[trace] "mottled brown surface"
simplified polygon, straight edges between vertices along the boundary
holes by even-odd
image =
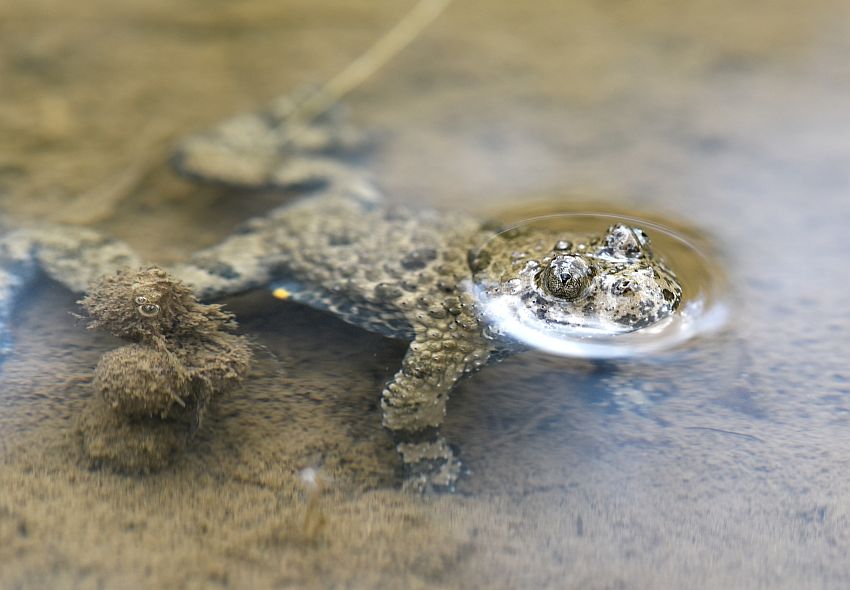
[[[83,460],[93,468],[108,468],[126,474],[156,471],[168,463],[202,424],[210,403],[240,386],[249,372],[253,354],[246,337],[229,333],[237,327],[233,314],[223,310],[221,304],[200,304],[190,288],[156,266],[137,271],[125,269],[95,280],[79,303],[85,311],[89,329],[99,329],[133,343],[105,352],[98,361],[91,384],[93,395],[74,424]]]
[[[515,358],[462,384],[451,403],[446,433],[473,472],[457,496],[423,501],[394,491],[400,475],[391,442],[380,426],[377,393],[401,359],[403,346],[257,292],[228,301],[244,332],[267,349],[244,388],[216,405],[197,442],[171,467],[155,476],[123,477],[81,466],[70,426],[90,395],[92,368],[117,341],[86,331],[70,315],[75,297],[45,280],[24,301],[16,322],[17,348],[0,375],[0,586],[111,587],[711,588],[843,588],[850,584],[848,467],[850,248],[845,229],[850,210],[850,10],[845,2],[536,2],[470,0],[454,5],[421,40],[349,100],[353,120],[383,136],[371,165],[394,199],[481,211],[518,206],[517,198],[574,195],[665,212],[705,229],[722,247],[736,293],[736,320],[730,332],[652,361],[594,365],[532,355]],[[169,140],[302,84],[330,77],[406,9],[398,2],[141,2],[34,0],[0,5],[0,207],[23,217],[89,223],[125,239],[156,262],[169,263],[224,236],[239,220],[270,208],[279,197],[198,189],[173,178],[163,163]],[[327,479],[322,491],[310,492],[298,472],[317,467]]]

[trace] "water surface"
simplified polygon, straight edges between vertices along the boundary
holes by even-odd
[[[0,375],[0,582],[1,586],[548,588],[846,588],[850,583],[849,437],[850,203],[850,10],[844,2],[553,2],[472,1],[455,4],[418,42],[348,100],[352,118],[380,139],[369,164],[393,200],[492,214],[512,208],[530,214],[539,200],[561,199],[565,211],[599,203],[665,216],[700,229],[718,249],[734,294],[734,320],[726,331],[648,358],[600,362],[568,360],[539,354],[520,355],[461,384],[450,404],[446,433],[472,472],[455,496],[422,501],[396,491],[401,469],[380,423],[377,393],[399,364],[405,346],[256,292],[227,300],[244,330],[268,350],[243,390],[220,403],[193,448],[162,473],[132,478],[80,466],[70,424],[90,395],[89,380],[99,355],[117,344],[74,323],[75,296],[44,280],[23,303],[16,318],[17,347]],[[340,69],[405,10],[396,2],[126,2],[38,0],[0,5],[0,208],[16,216],[91,225],[127,240],[150,259],[167,264],[224,237],[238,222],[280,203],[281,196],[199,188],[173,178],[164,161],[173,139],[306,83],[322,81]],[[330,483],[316,505],[299,477],[304,468],[321,469]]]

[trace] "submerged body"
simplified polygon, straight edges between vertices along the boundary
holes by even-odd
[[[439,434],[449,393],[460,378],[527,346],[502,333],[482,307],[479,289],[487,296],[509,295],[514,302],[514,314],[531,316],[550,326],[579,330],[592,324],[597,330],[629,332],[654,324],[673,313],[681,300],[681,289],[674,274],[652,252],[648,236],[641,229],[619,224],[598,235],[567,235],[552,231],[517,229],[500,234],[492,225],[470,215],[389,204],[365,173],[340,161],[324,164],[319,175],[316,166],[303,167],[291,144],[278,146],[276,158],[268,158],[268,131],[263,132],[261,159],[270,166],[253,188],[289,188],[282,178],[299,187],[310,185],[313,192],[244,224],[231,238],[194,256],[173,271],[207,299],[266,285],[282,298],[320,308],[364,329],[412,342],[400,368],[382,392],[383,423],[395,436],[407,470],[406,485],[417,489],[454,486],[460,466]],[[251,143],[241,134],[232,139],[233,122],[229,122],[186,143],[175,158],[186,175],[201,179],[210,168],[195,149],[219,162],[226,153],[242,162],[251,161]],[[219,167],[209,181],[228,182]],[[253,128],[268,119],[258,114]],[[242,175],[232,183],[244,187]]]
[[[514,314],[536,318],[544,324],[579,330],[591,324],[602,330],[636,331],[670,316],[682,295],[674,274],[652,252],[647,235],[641,229],[619,224],[596,236],[565,235],[557,232],[517,230],[501,234],[484,221],[462,214],[398,206],[387,202],[365,172],[333,156],[340,133],[332,121],[319,121],[306,133],[289,131],[284,115],[265,113],[240,116],[206,133],[190,138],[173,158],[186,176],[248,188],[297,189],[308,194],[244,224],[230,237],[171,270],[204,301],[259,287],[269,287],[283,298],[326,310],[362,328],[411,342],[402,366],[382,392],[383,423],[394,434],[407,471],[406,485],[414,489],[452,488],[461,468],[439,433],[449,393],[460,377],[526,347],[492,326],[477,294],[510,296]],[[80,269],[100,274],[136,262],[130,249],[109,241],[102,261],[75,245],[70,232],[55,227],[51,231],[0,237],[0,256],[9,262],[3,267],[8,279],[0,303],[8,306],[25,281],[18,268],[44,267],[56,279],[78,290]],[[47,247],[59,238],[66,239],[61,248]],[[17,261],[9,252],[18,251]]]

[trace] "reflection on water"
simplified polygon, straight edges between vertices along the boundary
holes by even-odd
[[[723,331],[652,355],[597,361],[529,352],[466,379],[450,401],[445,427],[470,472],[457,495],[422,501],[397,492],[401,473],[391,441],[381,427],[377,393],[401,362],[404,346],[259,291],[225,301],[265,354],[243,388],[214,407],[191,449],[161,473],[130,477],[85,468],[69,431],[91,394],[91,373],[100,355],[117,344],[74,323],[75,296],[44,279],[25,297],[14,318],[15,349],[0,373],[0,582],[2,587],[551,588],[846,588],[850,583],[848,461],[850,260],[847,238],[850,137],[850,9],[846,2],[543,2],[472,0],[454,5],[406,54],[348,99],[353,121],[378,137],[368,165],[393,199],[484,213],[514,207],[532,216],[527,195],[600,195],[601,207],[564,198],[555,211],[609,211],[609,201],[643,218],[654,212],[695,225],[712,237],[723,256],[696,244],[728,274],[736,320]],[[337,71],[400,15],[399,2],[248,2],[40,0],[0,5],[0,208],[11,216],[85,223],[129,241],[150,260],[168,265],[227,236],[238,222],[277,206],[286,196],[195,187],[175,179],[163,162],[170,141]],[[318,473],[322,491],[306,488],[301,473]]]

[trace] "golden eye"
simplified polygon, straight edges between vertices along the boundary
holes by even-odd
[[[573,256],[559,256],[552,261],[538,276],[539,285],[551,295],[571,302],[581,296],[589,283],[591,271],[587,264],[581,258]]]
[[[134,300],[137,305],[142,305],[147,303],[147,298],[143,296],[137,296]]]
[[[139,314],[145,317],[152,317],[157,315],[160,311],[160,306],[155,304],[150,304],[146,303],[138,306],[138,310]]]

